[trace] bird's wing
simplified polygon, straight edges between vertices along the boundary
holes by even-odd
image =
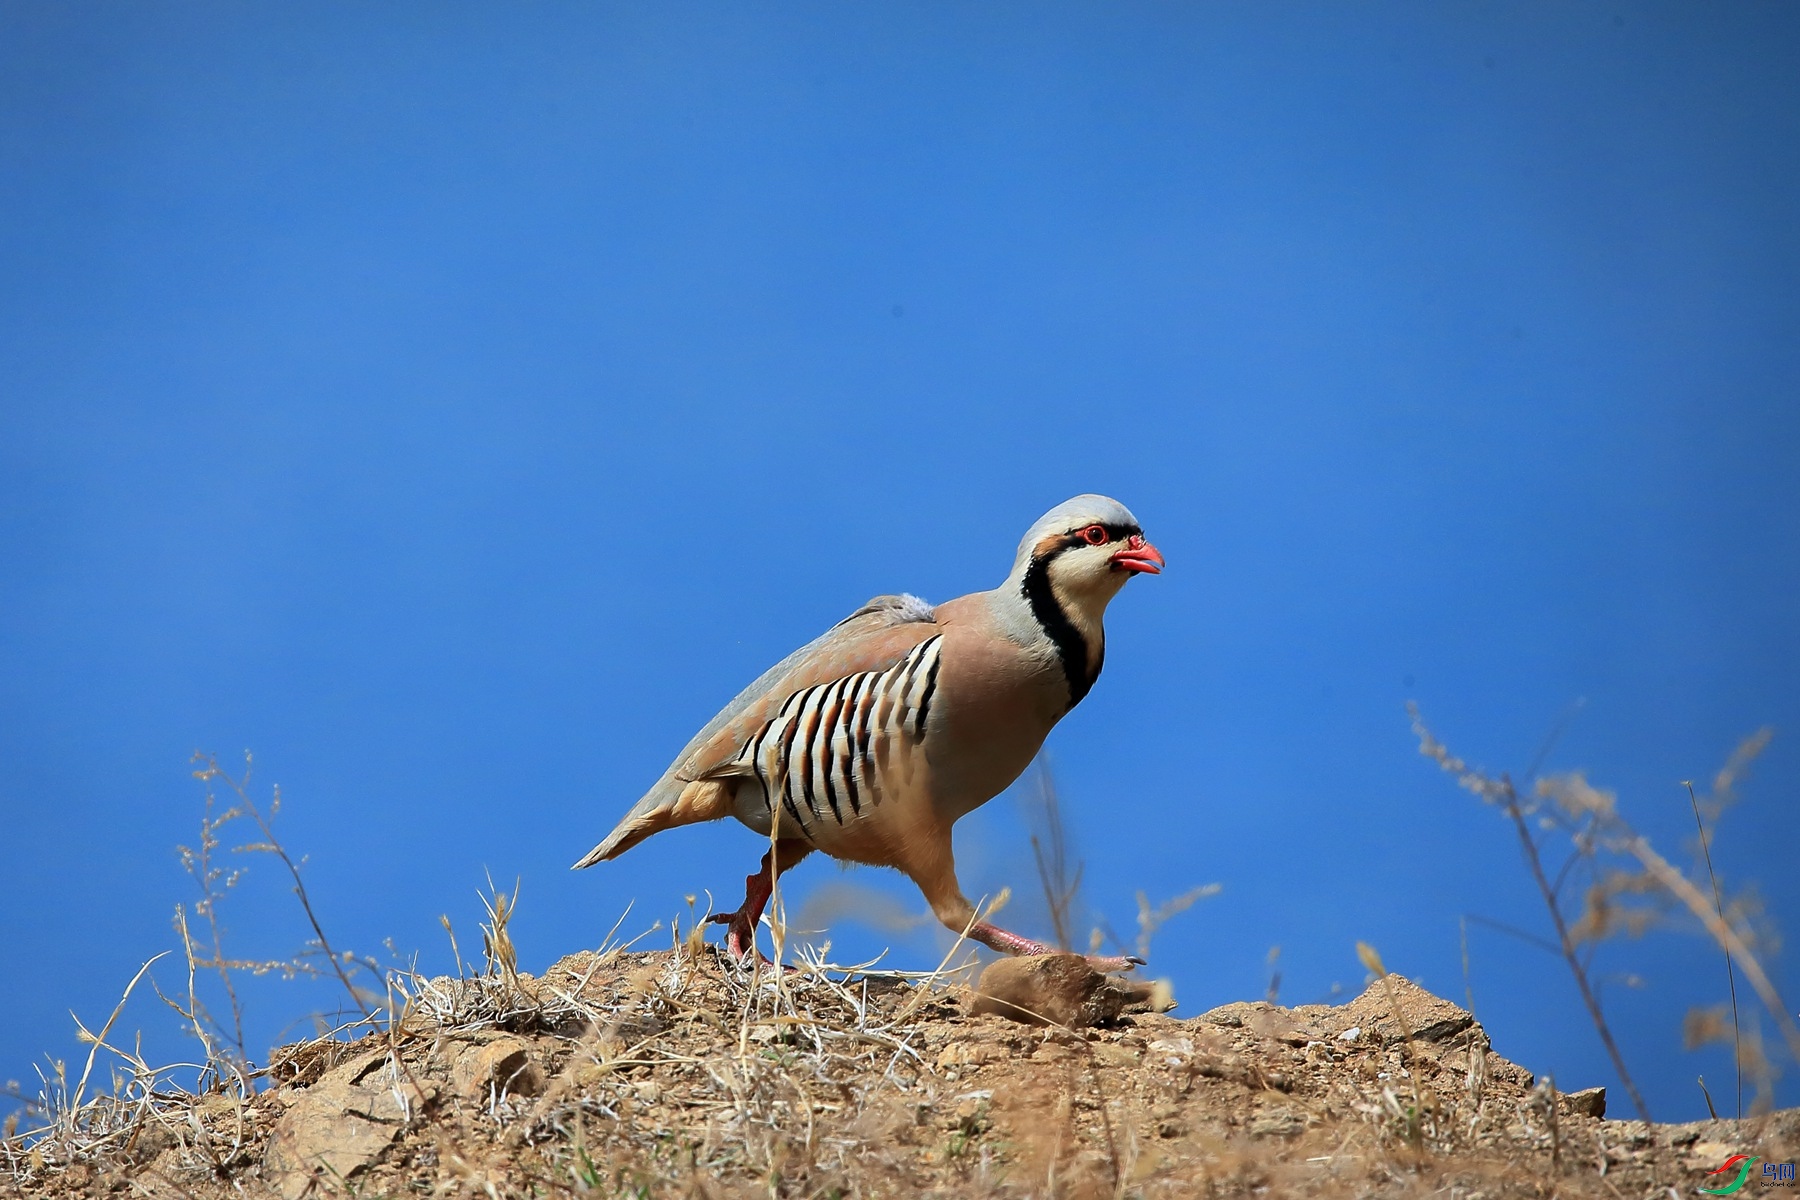
[[[875,597],[811,643],[790,654],[743,690],[692,739],[657,784],[634,805],[611,834],[574,865],[579,869],[616,856],[651,834],[672,826],[728,815],[737,777],[746,773],[732,764],[742,746],[777,714],[784,702],[802,690],[859,673],[887,671],[938,630],[931,606],[911,595]]]

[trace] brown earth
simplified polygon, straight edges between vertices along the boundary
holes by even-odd
[[[573,954],[542,975],[410,980],[406,1018],[352,1042],[318,1040],[280,1051],[260,1093],[164,1094],[14,1152],[5,1193],[37,1197],[420,1196],[918,1196],[1192,1197],[1201,1195],[1642,1197],[1684,1195],[1734,1152],[1786,1163],[1800,1157],[1800,1109],[1746,1121],[1667,1125],[1604,1119],[1602,1093],[1558,1094],[1492,1050],[1471,1014],[1392,975],[1341,1007],[1235,1003],[1189,1019],[1138,1010],[1084,1031],[975,1014],[968,991],[874,975],[737,970],[704,946],[649,953]],[[1742,1194],[1765,1194],[1756,1175]]]

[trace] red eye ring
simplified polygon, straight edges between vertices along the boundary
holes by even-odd
[[[1080,530],[1078,536],[1089,545],[1094,546],[1103,545],[1112,540],[1104,527],[1098,523]]]

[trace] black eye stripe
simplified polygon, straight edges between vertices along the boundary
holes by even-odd
[[[1098,524],[1107,534],[1107,543],[1123,540],[1131,536],[1141,536],[1141,528],[1135,525],[1114,525],[1103,522],[1089,521],[1076,529],[1066,532],[1062,538],[1066,547],[1085,546],[1090,544],[1081,534],[1086,530]]]

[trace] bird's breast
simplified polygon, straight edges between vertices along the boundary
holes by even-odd
[[[943,817],[952,820],[981,805],[1011,784],[1039,752],[1049,731],[1069,706],[1068,688],[1056,656],[999,639],[971,637],[963,644],[948,638],[941,672],[940,703],[924,743],[934,782],[933,800]]]

